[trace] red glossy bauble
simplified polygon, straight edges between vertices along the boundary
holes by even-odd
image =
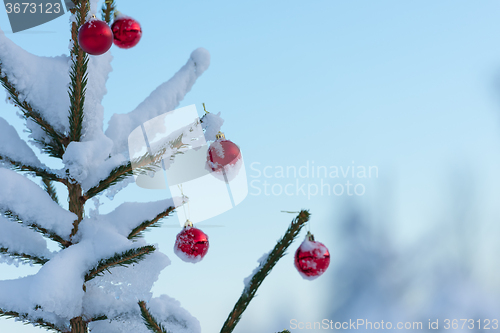
[[[114,37],[113,41],[115,45],[121,48],[127,49],[137,45],[142,35],[142,30],[140,24],[135,20],[129,17],[125,16],[118,16],[114,21],[111,27]]]
[[[91,19],[82,25],[79,30],[78,37],[78,42],[81,48],[87,53],[93,55],[101,55],[109,50],[113,42],[113,34],[106,22],[95,19]]]
[[[181,232],[177,235],[176,240],[174,247],[174,252],[184,261],[194,263],[201,261],[206,254],[208,250],[209,246],[208,236],[204,232],[197,228],[189,226],[185,226]]]
[[[223,139],[218,139],[209,146],[207,160],[209,168],[214,171],[218,171],[222,170],[225,166],[235,165],[241,158],[241,153],[239,147],[235,144],[229,140]]]
[[[327,269],[330,263],[330,255],[326,246],[319,242],[315,241],[312,234],[308,233],[304,242],[300,245],[295,254],[295,266],[303,278],[310,280],[312,280],[323,274]]]

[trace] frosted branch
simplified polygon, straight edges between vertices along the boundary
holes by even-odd
[[[138,303],[140,308],[142,317],[147,328],[151,331],[155,333],[172,333],[164,328],[162,324],[157,321],[151,314],[144,301],[139,301]]]
[[[207,50],[199,48],[193,52],[185,65],[168,81],[158,87],[134,110],[126,114],[114,114],[110,120],[109,125],[106,131],[106,135],[113,140],[114,144],[113,153],[119,153],[127,150],[127,142],[129,134],[137,127],[147,121],[167,112],[175,109],[183,99],[187,92],[189,92],[197,79],[208,67],[210,62],[210,56]]]
[[[27,120],[27,125],[32,137],[42,148],[53,156],[60,158],[64,152],[64,147],[68,142],[64,135],[69,129],[67,114],[69,106],[69,97],[67,93],[69,64],[69,56],[43,57],[34,55],[26,51],[7,38],[0,29],[0,77],[2,85],[6,88],[11,102],[18,107]]]
[[[0,199],[0,209],[4,211],[10,211],[17,216],[27,225],[35,225],[41,229],[51,232],[68,241],[72,228],[72,224],[77,218],[75,214],[67,211],[56,204],[44,190],[27,178],[10,170],[4,169],[0,169]],[[24,198],[20,201],[18,198]]]
[[[155,247],[150,245],[134,249],[132,249],[122,253],[118,253],[114,256],[110,258],[101,260],[96,266],[85,275],[85,282],[89,281],[97,276],[102,275],[105,271],[109,271],[110,268],[117,266],[125,266],[133,264],[138,262],[144,258],[148,254],[155,251]]]
[[[0,215],[0,253],[4,253],[8,254],[12,257],[23,259],[39,264],[44,264],[52,257],[52,253],[48,250],[46,240],[39,234],[32,230],[31,230],[16,222],[10,221]]]
[[[231,333],[233,331],[250,302],[256,294],[257,290],[265,278],[280,259],[284,256],[287,249],[298,235],[302,228],[309,219],[310,213],[303,209],[294,220],[293,220],[285,234],[278,242],[274,248],[260,263],[253,275],[248,278],[249,282],[245,287],[242,294],[229,315],[221,330],[221,333]]]
[[[5,311],[1,309],[0,310],[0,317],[3,317],[9,319],[9,318],[13,318],[18,319],[24,322],[29,324],[33,324],[36,327],[38,327],[57,332],[64,332],[60,329],[55,325],[51,323],[47,322],[40,318],[36,319],[29,319],[29,315],[20,313],[13,311]]]
[[[147,220],[143,222],[135,228],[132,231],[128,236],[128,239],[133,239],[141,236],[144,231],[148,228],[153,227],[159,227],[159,223],[158,222],[165,217],[169,216],[171,212],[173,212],[175,208],[176,207],[171,206],[159,214],[154,218],[150,220]]]

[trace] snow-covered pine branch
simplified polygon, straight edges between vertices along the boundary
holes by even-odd
[[[73,221],[77,218],[75,214],[67,211],[54,202],[48,194],[44,190],[27,178],[10,170],[0,168],[0,198],[0,209],[4,211],[9,211],[20,218],[24,224],[29,225],[33,224],[43,229],[56,234],[64,240],[69,241],[69,237],[71,233]]]
[[[183,99],[186,93],[190,91],[196,80],[209,67],[210,61],[210,53],[201,47],[192,52],[190,57],[186,64],[169,80],[158,87],[140,104],[132,112],[125,114],[114,114],[109,121],[109,125],[105,134],[114,141],[113,153],[120,153],[127,150],[127,140],[130,133],[137,127],[147,121],[167,112],[175,109]]]
[[[141,315],[147,328],[151,331],[155,333],[169,333],[163,325],[154,318],[151,314],[144,301],[139,301],[138,304],[140,308],[141,312]]]
[[[107,214],[96,217],[101,221],[114,227],[119,234],[130,239],[139,238],[142,231],[149,227],[157,226],[159,221],[170,214],[175,209],[174,204],[174,200],[171,198],[152,202],[139,203],[137,202],[127,202],[120,205],[114,210]]]
[[[152,298],[148,301],[143,301],[148,313],[154,321],[168,333],[184,333],[201,332],[200,324],[196,318],[189,314],[189,312],[179,306],[180,305],[178,301],[165,295],[158,297]],[[136,301],[133,307],[127,315],[119,316],[113,320],[106,320],[98,321],[89,325],[93,333],[152,333],[145,324],[141,311],[141,308]]]
[[[292,222],[283,237],[276,244],[272,251],[262,257],[259,261],[259,265],[250,276],[245,279],[245,286],[241,296],[236,303],[233,309],[226,320],[222,328],[220,333],[231,333],[240,320],[243,313],[246,309],[248,305],[255,296],[258,289],[264,280],[276,264],[285,254],[287,249],[298,235],[303,226],[309,221],[310,213],[306,210],[301,210],[294,220]]]
[[[147,228],[156,227],[160,226],[159,225],[159,221],[168,216],[174,211],[175,207],[171,206],[164,210],[152,219],[148,220],[145,221],[140,224],[131,231],[127,238],[130,239],[134,239],[142,236],[143,232],[147,230]]]
[[[64,135],[68,131],[69,127],[67,112],[69,108],[69,100],[67,92],[67,88],[69,81],[69,56],[42,57],[31,54],[14,43],[5,36],[4,32],[0,28],[0,63],[1,69],[0,73],[2,84],[10,95],[11,101],[19,107],[27,121],[26,125],[31,132],[30,136],[42,150],[48,151],[53,156],[61,157],[64,151],[63,147]]]
[[[17,259],[22,259],[26,261],[38,264],[44,264],[53,256],[52,252],[48,250],[46,240],[40,234],[17,223],[0,216],[0,253],[5,254]]]
[[[117,253],[112,257],[105,259],[100,260],[95,267],[90,270],[85,276],[85,283],[96,277],[102,275],[105,271],[109,271],[112,267],[116,266],[120,266],[124,267],[137,263],[141,260],[148,254],[152,253],[156,250],[154,246],[148,245],[142,247],[131,249],[121,253]]]
[[[9,168],[20,171],[30,172],[46,179],[62,182],[64,181],[55,171],[51,170],[41,162],[32,150],[19,136],[14,127],[9,124],[6,120],[0,117],[0,162],[4,162],[4,165]]]
[[[60,327],[46,321],[42,318],[30,318],[29,314],[24,313],[20,313],[13,311],[5,311],[0,308],[0,317],[9,318],[13,318],[20,321],[31,324],[35,327],[43,328],[49,331],[59,332],[63,332]]]

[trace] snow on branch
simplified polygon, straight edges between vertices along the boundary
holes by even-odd
[[[9,220],[1,216],[0,217],[0,253],[4,253],[9,255],[12,257],[22,259],[39,264],[45,264],[52,256],[52,252],[48,250],[46,240],[38,233],[25,227],[18,223]]]
[[[248,305],[255,295],[260,285],[276,264],[285,254],[286,251],[298,235],[303,226],[308,222],[310,214],[307,210],[302,210],[292,222],[284,235],[277,243],[271,252],[260,260],[259,265],[255,271],[245,281],[245,287],[241,296],[235,305],[224,324],[220,332],[223,333],[231,333],[241,318]]]
[[[99,321],[90,323],[89,327],[93,333],[149,333],[153,332],[184,333],[201,333],[201,327],[199,321],[180,306],[180,302],[166,295],[162,295],[159,297],[152,298],[148,301],[143,298],[139,298],[139,307],[137,300],[134,301],[133,308],[130,309],[126,316],[119,316],[110,320]],[[154,330],[150,330],[147,326],[149,322]],[[144,316],[147,318],[146,322]]]
[[[31,172],[39,176],[52,180],[63,182],[65,181],[54,172],[47,169],[45,165],[40,162],[38,158],[32,150],[19,136],[14,127],[9,124],[6,120],[0,117],[0,161],[2,161],[9,167],[16,170]]]
[[[30,136],[38,146],[41,149],[54,157],[62,157],[64,150],[64,143],[67,139],[60,133],[53,128],[39,112],[34,109],[29,103],[22,99],[21,94],[16,89],[2,70],[2,64],[0,60],[0,82],[10,96],[7,99],[20,109],[26,121],[26,125],[31,132]],[[40,126],[38,129],[36,125]]]
[[[160,213],[154,218],[150,220],[147,220],[142,223],[132,230],[132,232],[128,235],[128,239],[133,239],[139,237],[141,237],[143,232],[148,228],[151,227],[159,227],[159,223],[158,222],[165,217],[169,216],[171,214],[170,213],[174,211],[175,207],[171,206],[167,208],[167,209]]]
[[[68,321],[62,317],[48,311],[33,297],[43,286],[39,285],[35,275],[31,275],[26,277],[10,280],[6,280],[0,281],[0,317],[3,316],[10,318],[15,318],[24,322],[29,323],[44,328],[59,331],[66,331]],[[42,266],[41,270],[45,268],[48,264]],[[52,277],[53,280],[58,278]]]
[[[97,195],[103,191],[116,184],[120,182],[126,178],[133,175],[132,164],[129,162],[126,164],[115,167],[110,173],[109,176],[102,180],[96,185],[87,190],[84,196],[83,196],[85,201]]]
[[[141,315],[147,328],[152,332],[157,333],[172,333],[171,331],[167,331],[163,325],[154,318],[151,314],[144,301],[139,301],[138,303],[141,311]]]
[[[102,215],[98,218],[115,227],[119,234],[128,238],[128,239],[132,239],[136,237],[148,227],[155,225],[159,220],[167,216],[175,209],[174,204],[174,199],[168,199],[152,202],[139,203],[137,202],[131,202],[123,203],[111,212],[105,215]]]
[[[69,109],[69,97],[67,93],[67,87],[69,83],[69,57],[64,55],[55,57],[43,57],[34,55],[24,50],[5,36],[4,32],[0,28],[0,58],[2,83],[7,90],[14,103],[19,106],[24,115],[43,128],[43,133],[31,122],[26,123],[32,132],[31,136],[36,141],[44,143],[51,141],[55,148],[60,148],[63,140],[63,134],[67,132],[69,128],[67,113]]]
[[[186,94],[190,91],[196,80],[208,67],[210,63],[210,55],[207,50],[198,47],[191,55],[187,63],[168,81],[158,87],[134,110],[127,114],[114,114],[109,121],[109,125],[106,131],[106,135],[113,140],[114,144],[113,153],[120,153],[127,150],[127,140],[129,135],[136,127],[153,118],[167,112],[175,109]]]
[[[13,161],[16,161],[22,164],[30,165],[36,167],[41,168],[46,167],[40,162],[38,158],[29,146],[19,136],[17,132],[14,127],[7,122],[4,118],[0,117],[0,156],[3,156]]]
[[[41,318],[33,319],[29,319],[29,315],[28,314],[24,314],[13,311],[5,311],[1,309],[0,310],[0,317],[3,317],[8,319],[11,318],[18,319],[27,323],[29,323],[36,327],[44,328],[45,329],[50,331],[61,332],[63,331],[55,325],[46,321],[45,320]]]
[[[109,271],[110,268],[117,266],[124,266],[131,265],[138,262],[143,259],[147,255],[155,251],[156,250],[154,246],[149,245],[142,247],[128,250],[122,253],[116,253],[113,257],[106,259],[100,260],[98,264],[85,275],[85,282],[89,281],[97,276],[103,275],[105,271]]]
[[[44,230],[55,233],[67,242],[71,233],[73,221],[77,219],[76,215],[62,208],[54,202],[44,190],[27,178],[12,171],[0,168],[0,200],[0,209],[6,211],[10,211],[17,216],[26,224],[34,224]],[[20,201],[18,198],[24,198]]]

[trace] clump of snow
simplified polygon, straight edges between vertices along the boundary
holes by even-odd
[[[224,121],[220,116],[220,112],[216,114],[210,113],[208,113],[204,115],[203,120],[202,127],[205,132],[205,135],[206,141],[215,141],[216,139],[216,135],[220,130],[224,122]]]
[[[214,163],[208,159],[205,168],[209,171],[211,175],[218,179],[227,183],[229,183],[234,180],[240,175],[240,171],[244,165],[242,154],[240,152],[240,157],[232,161],[232,163],[226,165],[221,168],[220,163]]]
[[[52,251],[48,250],[45,238],[37,232],[27,228],[19,223],[11,221],[1,216],[0,217],[0,248],[7,248],[10,252],[21,253],[48,259],[52,257]]]
[[[14,127],[9,124],[6,120],[0,117],[0,157],[6,157],[12,161],[16,161],[24,164],[33,166],[41,168],[46,168],[39,160],[38,158],[29,146],[19,136],[17,132]]]
[[[0,28],[0,58],[2,62],[2,72],[7,74],[12,83],[20,93],[20,99],[29,102],[35,110],[39,111],[46,121],[48,121],[57,131],[64,132],[69,129],[68,111],[70,106],[68,91],[70,79],[68,74],[69,70],[69,57],[65,55],[54,57],[43,57],[34,55],[22,49],[5,36],[4,32]],[[32,138],[43,140],[43,137],[32,134]]]
[[[220,140],[213,142],[210,146],[210,151],[215,152],[216,155],[220,158],[224,158],[225,155],[224,150],[220,141]]]
[[[99,1],[99,0],[89,0],[89,14],[91,18],[94,13],[95,16],[97,12],[97,8]]]
[[[70,177],[78,182],[82,185],[82,189],[86,191],[97,184],[108,176],[113,169],[120,165],[127,163],[126,159],[123,155],[119,154],[109,158],[110,150],[112,146],[112,142],[108,140],[95,140],[84,142],[71,142],[68,146],[63,156],[63,162],[66,168],[69,172]]]
[[[201,47],[194,50],[191,54],[190,58],[194,63],[195,67],[195,71],[198,76],[202,74],[203,72],[207,70],[210,64],[210,53],[205,49]]]
[[[199,255],[195,256],[191,256],[183,252],[181,249],[177,248],[177,246],[174,246],[174,252],[182,261],[190,263],[196,263],[200,262],[203,258],[203,256]]]
[[[210,55],[205,49],[199,48],[192,53],[190,58],[184,66],[169,80],[158,87],[134,110],[127,114],[114,114],[111,118],[107,129],[105,133],[115,144],[112,152],[119,153],[127,150],[127,142],[129,134],[137,127],[149,120],[164,113],[175,109],[184,97],[186,93],[190,91],[196,80],[208,67],[210,62]]]
[[[104,220],[115,227],[118,233],[124,236],[128,236],[132,230],[143,222],[154,218],[169,207],[174,206],[174,200],[172,199],[159,200],[161,201],[143,203],[133,202],[127,202],[122,204],[110,213],[101,216],[100,219]]]
[[[88,73],[88,79],[85,97],[84,110],[85,115],[82,126],[83,137],[82,141],[87,141],[96,140],[101,141],[108,141],[109,139],[103,135],[103,130],[104,108],[101,103],[107,92],[106,83],[112,68],[111,64],[113,57],[110,52],[107,52],[99,56],[89,56],[89,61],[87,69]],[[108,143],[106,142],[103,144],[108,145]]]
[[[153,285],[157,280],[162,270],[170,264],[169,258],[160,252],[156,252],[149,255],[138,263],[128,267],[114,267],[108,272],[102,276],[97,277],[86,283],[87,290],[83,300],[83,308],[86,316],[94,316],[105,315],[109,318],[113,318],[118,316],[123,313],[135,312],[138,308],[137,302],[140,300],[149,300],[152,296],[151,289]]]
[[[244,289],[244,293],[248,292],[249,290],[250,284],[252,279],[259,270],[263,267],[267,260],[269,256],[269,254],[273,251],[269,251],[271,252],[264,253],[258,260],[259,265],[255,268],[249,276],[245,278],[243,282],[245,287]]]
[[[159,297],[153,298],[145,304],[157,321],[164,326],[167,332],[184,333],[201,333],[201,327],[199,321],[183,308],[178,301],[165,295]],[[146,327],[141,316],[139,307],[136,303],[133,311],[114,320],[110,321],[99,321],[90,323],[89,327],[93,333],[151,333]]]
[[[325,246],[320,243],[315,241],[311,241],[306,235],[306,237],[299,247],[301,251],[306,252],[314,252],[315,250],[320,252],[323,251],[324,247]]]
[[[69,240],[73,221],[77,219],[76,215],[62,208],[50,198],[48,194],[36,184],[22,175],[10,170],[0,168],[0,208],[4,210],[9,210],[20,217],[24,223],[33,223],[56,233],[64,239]],[[24,200],[19,200],[19,198],[24,198]]]
[[[134,183],[135,179],[133,177],[129,177],[122,180],[122,181],[111,186],[106,190],[104,194],[109,200],[113,200],[116,194],[120,191],[128,186],[129,184]]]

